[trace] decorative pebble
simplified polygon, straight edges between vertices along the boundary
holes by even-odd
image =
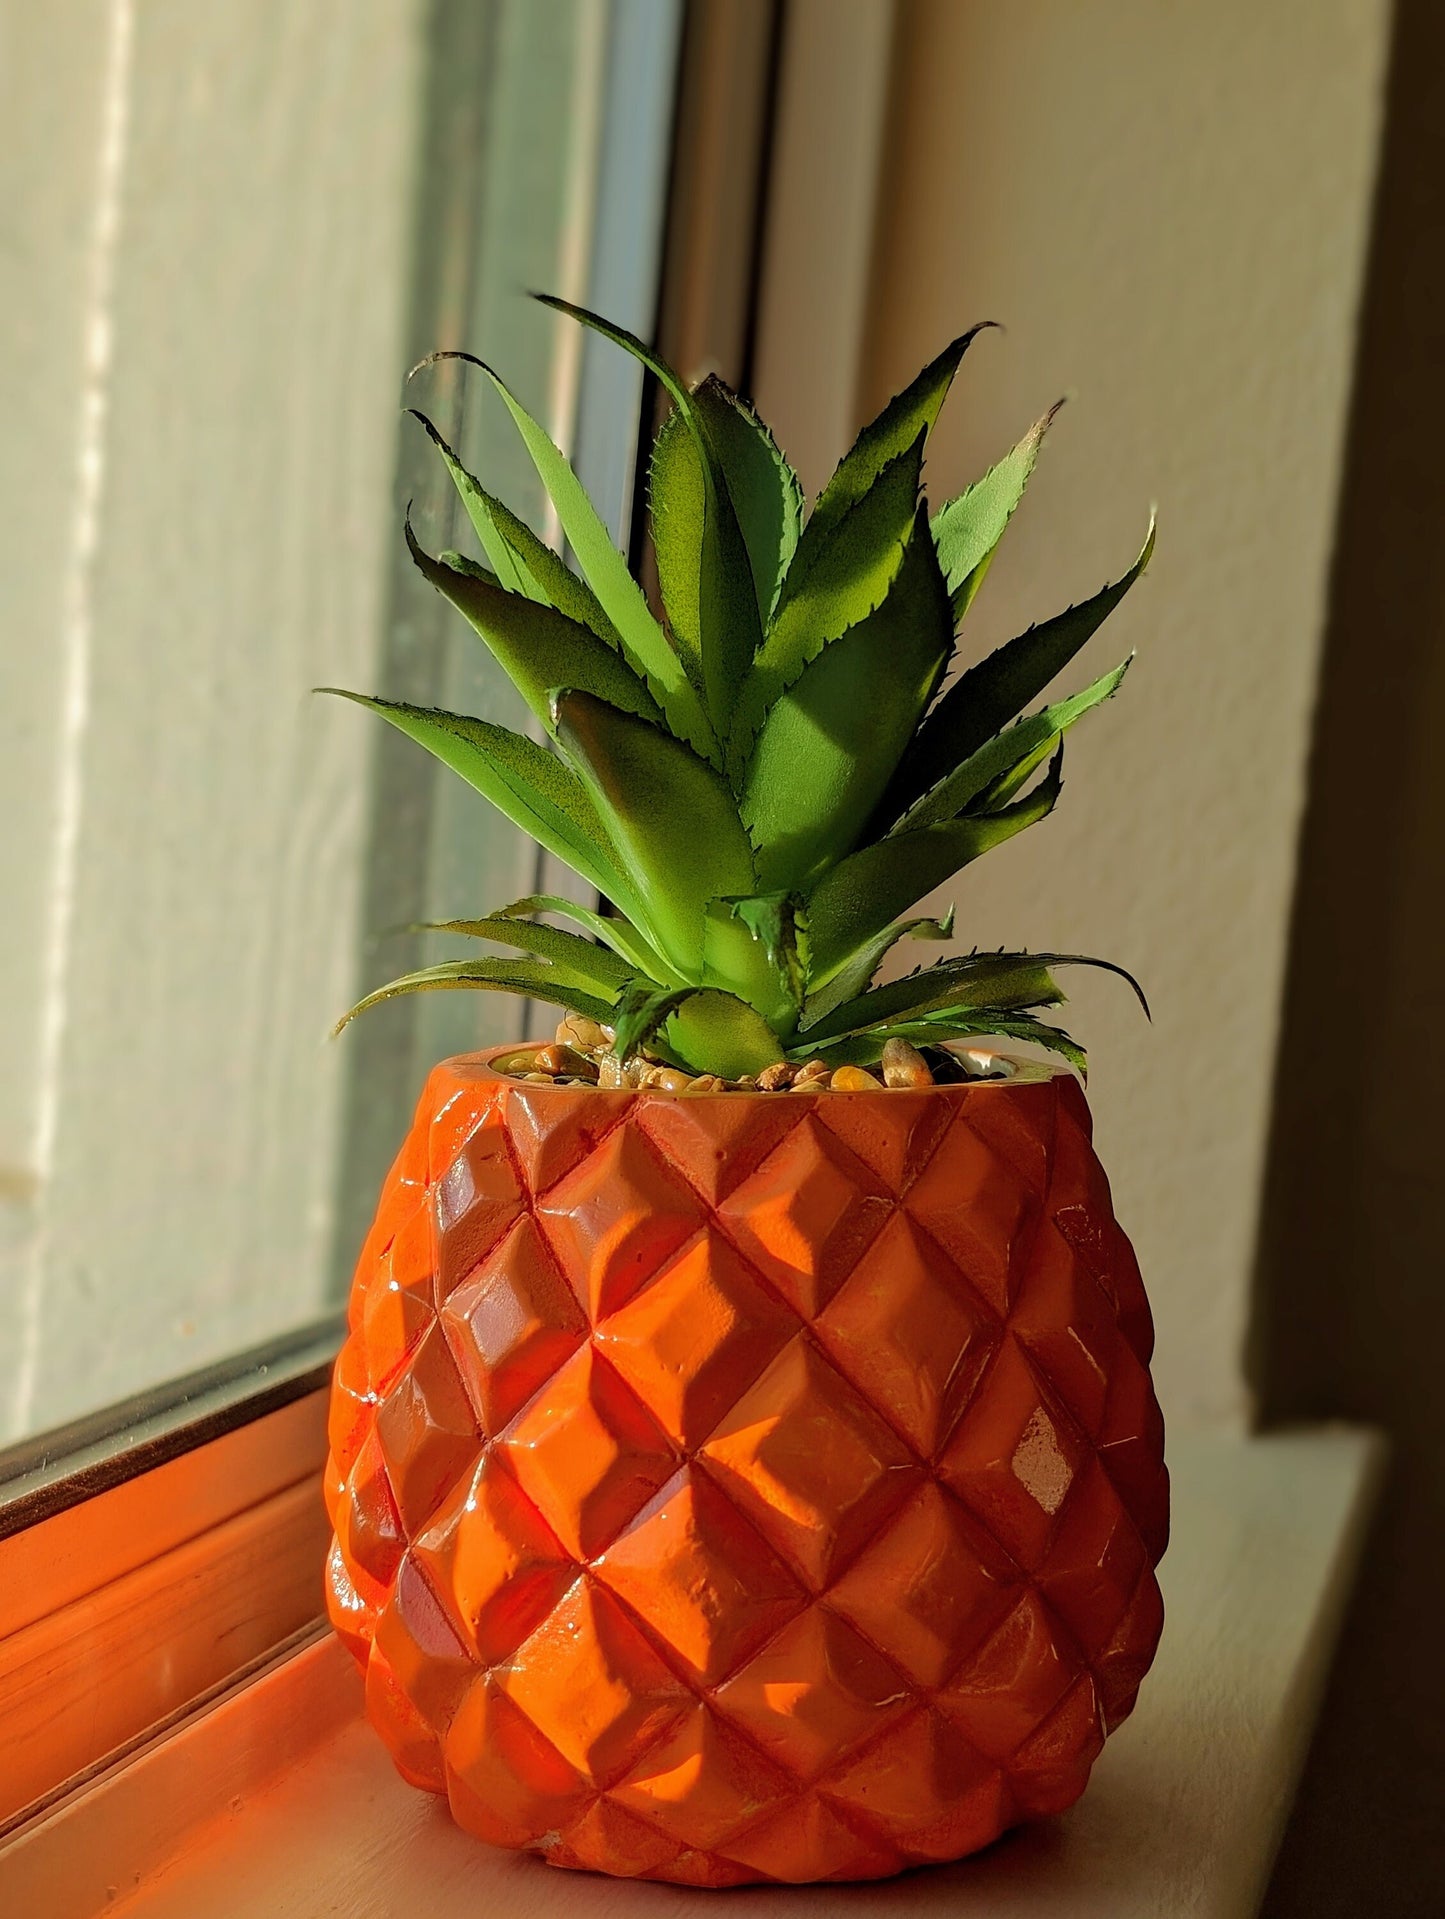
[[[511,1077],[521,1078],[533,1068],[534,1054],[532,1048],[506,1055],[496,1062],[496,1070]]]
[[[921,1052],[905,1039],[893,1038],[885,1043],[881,1061],[884,1083],[891,1088],[921,1087],[933,1084],[933,1074]]]
[[[692,1083],[692,1076],[681,1070],[664,1066],[652,1068],[645,1073],[642,1083],[647,1088],[670,1092],[682,1092],[688,1090]]]
[[[613,1044],[614,1032],[591,1017],[570,1013],[561,1020],[556,1028],[555,1039],[558,1044],[592,1052],[602,1052]]]
[[[684,1090],[693,1093],[712,1093],[728,1090],[728,1083],[717,1075],[704,1074],[691,1079]]]
[[[652,1062],[635,1056],[624,1063],[617,1060],[614,1054],[606,1053],[599,1061],[599,1085],[606,1090],[634,1089],[640,1085],[645,1075],[651,1068]]]
[[[823,1090],[829,1083],[831,1070],[825,1061],[816,1059],[806,1062],[800,1069],[789,1090],[796,1092],[815,1092]]]
[[[788,1089],[798,1076],[798,1067],[786,1061],[778,1061],[765,1068],[757,1077],[757,1088],[765,1092]]]
[[[555,1076],[564,1075],[578,1076],[596,1071],[595,1064],[591,1058],[569,1045],[555,1043],[539,1049],[535,1055],[534,1066],[535,1070]]]
[[[879,1083],[875,1076],[862,1067],[845,1065],[833,1070],[829,1084],[832,1091],[861,1091],[878,1090]]]

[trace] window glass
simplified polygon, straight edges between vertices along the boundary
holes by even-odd
[[[442,955],[432,936],[384,931],[534,890],[532,849],[358,709],[310,697],[312,686],[341,685],[518,720],[481,647],[408,565],[398,529],[406,502],[428,545],[465,544],[443,472],[397,404],[404,369],[434,347],[466,347],[495,361],[607,496],[620,538],[628,515],[636,382],[522,294],[552,288],[648,330],[655,297],[679,10],[655,0],[251,0],[240,9],[102,0],[73,7],[6,10],[2,203],[27,290],[0,314],[0,360],[19,387],[0,461],[8,551],[0,568],[0,880],[9,911],[0,957],[0,1441],[17,1441],[291,1331],[336,1308],[378,1184],[431,1059],[517,1030],[518,1007],[467,994],[385,1008],[331,1043],[329,1025],[375,978]],[[552,532],[500,406],[452,364],[420,374],[406,392],[541,532]]]

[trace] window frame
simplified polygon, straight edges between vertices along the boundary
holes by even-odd
[[[0,1838],[82,1778],[272,1655],[280,1643],[315,1629],[328,1524],[318,1488],[325,1459],[328,1382],[341,1327],[335,1316],[14,1449],[6,1458],[16,1469],[0,1486],[0,1695],[6,1699],[5,1739],[0,1748]]]
[[[6,1449],[0,1458],[0,1542],[226,1435],[324,1387],[344,1332],[344,1315],[337,1311],[173,1381],[169,1381]]]

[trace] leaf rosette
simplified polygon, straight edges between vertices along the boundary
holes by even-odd
[[[974,484],[930,514],[922,483],[928,438],[978,327],[954,340],[863,430],[808,513],[796,475],[756,413],[713,375],[693,388],[641,341],[597,315],[546,296],[546,303],[605,336],[654,375],[672,402],[651,453],[648,506],[660,601],[652,607],[559,448],[490,366],[465,354],[501,397],[550,499],[575,569],[473,476],[431,422],[416,414],[450,472],[482,553],[429,552],[408,522],[404,531],[415,565],[464,617],[528,704],[539,738],[472,717],[347,693],[431,753],[598,893],[603,911],[545,895],[440,928],[498,950],[412,972],[369,994],[348,1016],[398,994],[464,989],[524,994],[612,1027],[619,1059],[639,1048],[691,1073],[740,1078],[781,1060],[871,1065],[891,1038],[923,1045],[995,1035],[1038,1043],[1084,1069],[1083,1049],[1039,1014],[1063,1002],[1056,967],[1112,964],[1066,953],[959,953],[882,984],[876,978],[899,941],[952,941],[955,920],[912,911],[979,857],[1050,816],[1061,791],[1064,735],[1118,691],[1130,659],[1065,695],[1044,698],[1145,570],[1155,535],[1114,583],[972,662],[959,637],[1033,471],[1056,407]]]

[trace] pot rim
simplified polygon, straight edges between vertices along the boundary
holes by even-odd
[[[532,1042],[512,1041],[461,1055],[441,1064],[457,1064],[517,1093],[545,1098],[576,1094],[683,1101],[755,1099],[775,1103],[781,1099],[884,1100],[893,1105],[904,1097],[927,1098],[937,1095],[995,1094],[1061,1079],[1078,1080],[1066,1063],[1026,1057],[982,1044],[940,1041],[945,1050],[983,1056],[1009,1069],[1007,1077],[972,1079],[923,1087],[851,1089],[822,1088],[803,1092],[724,1088],[704,1091],[672,1091],[656,1086],[605,1088],[591,1085],[553,1084],[525,1080],[496,1069],[494,1061],[518,1052]]]

